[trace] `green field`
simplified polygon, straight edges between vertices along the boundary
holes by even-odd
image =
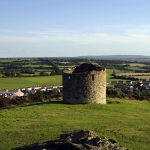
[[[113,74],[113,69],[106,69],[106,75],[107,81],[128,81],[124,79],[118,79],[113,77],[112,72]],[[116,70],[114,71],[118,74],[122,72],[123,71],[117,70]]]
[[[61,85],[62,83],[62,76],[60,75],[56,75],[58,76],[45,76],[29,77],[14,77],[0,78],[0,89],[12,89],[28,87],[34,86],[55,85]],[[107,81],[117,81],[122,79],[114,79],[112,75],[113,70],[109,69],[107,71]],[[119,72],[118,69],[117,72]],[[27,75],[29,76],[28,73]],[[49,73],[48,71],[47,73]]]
[[[21,88],[34,86],[55,85],[61,85],[62,83],[62,76],[46,76],[42,77],[15,77],[11,78],[13,77],[9,78],[0,78],[0,89],[10,89]]]
[[[4,78],[0,78],[0,89],[12,89],[21,88],[34,86],[55,85],[61,85],[62,83],[62,76],[60,75],[56,75],[58,76],[46,76],[30,77],[16,77]],[[107,71],[107,80],[118,80],[116,79],[110,79],[112,78],[111,73],[112,75],[112,70],[108,70],[110,71]]]
[[[150,103],[147,101],[123,100],[113,99],[113,102],[118,101],[122,102],[118,104],[116,103],[104,105],[98,104],[74,105],[60,104],[56,103],[35,105],[23,107],[12,108],[10,109],[0,110],[0,150],[7,150],[19,146],[32,143],[45,141],[58,138],[61,133],[66,133],[74,130],[81,129],[85,129],[94,130],[99,136],[103,136],[114,139],[124,146],[131,150],[149,150],[150,144]]]
[[[123,77],[125,76],[126,77],[132,77],[136,79],[150,79],[150,73],[137,73],[130,72],[126,73],[118,73],[117,76],[120,77],[118,76]]]

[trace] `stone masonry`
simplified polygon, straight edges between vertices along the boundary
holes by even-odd
[[[78,66],[71,70],[64,71],[63,76],[63,99],[65,103],[77,104],[81,103],[97,103],[106,104],[106,70],[107,69],[103,68],[97,64],[88,63],[84,63],[79,66]]]

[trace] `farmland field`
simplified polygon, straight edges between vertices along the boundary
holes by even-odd
[[[85,60],[83,61],[81,60],[77,61],[69,60],[71,61],[65,60],[66,61],[59,59],[61,60],[46,58],[13,58],[11,59],[0,59],[0,89],[11,89],[29,87],[33,86],[50,85],[61,85],[62,83],[62,79],[61,75],[63,70],[64,69],[78,65],[81,63],[85,62]],[[149,65],[141,63],[125,63],[127,64],[121,63],[115,64],[105,61],[107,62],[99,62],[100,64],[101,65],[106,67],[107,73],[107,81],[124,81],[131,80],[133,79],[125,78],[121,78],[121,76],[125,76],[129,77],[131,73],[133,78],[136,78],[136,80],[141,79],[149,79],[150,77],[150,73],[142,73],[142,75],[137,75],[141,73],[134,73],[135,70],[142,71],[149,71],[142,67],[148,67]],[[112,74],[115,72],[117,76],[114,78]]]
[[[132,77],[136,79],[150,79],[150,73],[133,73],[129,72],[131,73],[121,73],[117,74],[118,78],[119,76],[122,77],[120,76]]]
[[[58,76],[52,76],[36,77],[18,77],[4,78],[0,78],[0,89],[10,89],[21,88],[34,86],[55,85],[61,85],[62,83],[62,76],[56,75]]]
[[[34,86],[55,85],[61,85],[62,83],[62,77],[61,75],[49,76],[41,76],[33,77],[29,77],[29,74],[28,77],[14,77],[0,78],[0,89],[12,89],[28,87]],[[124,80],[122,79],[114,79],[112,75],[113,70],[111,69],[107,69],[107,81],[113,81]],[[119,71],[118,71],[116,72],[121,72]]]
[[[126,79],[122,79],[114,78],[112,74],[113,73],[113,69],[106,69],[106,75],[107,81],[128,81]],[[117,74],[121,74],[123,72],[119,70],[115,70],[115,71]]]
[[[147,101],[124,100],[114,99],[108,99],[115,103],[105,105],[97,104],[76,105],[72,105],[53,103],[37,105],[0,110],[0,149],[3,150],[9,149],[23,145],[37,142],[41,142],[49,140],[58,138],[61,133],[64,133],[79,129],[83,129],[94,130],[99,136],[103,136],[114,139],[124,146],[131,150],[149,150],[150,144],[150,125],[149,127],[150,119],[150,103]],[[118,104],[114,102],[121,102]]]
[[[41,77],[43,76],[33,77],[14,77],[0,78],[0,89],[12,89],[28,87],[34,86],[55,85],[61,85],[62,83],[62,77],[61,75],[58,75],[54,76],[45,76]],[[119,80],[117,79],[113,79],[112,75],[111,75],[113,71],[114,70],[108,69],[107,72],[107,78],[108,82],[109,80],[113,81],[114,80]]]

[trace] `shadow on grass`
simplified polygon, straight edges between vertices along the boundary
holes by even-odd
[[[63,101],[46,101],[44,102],[35,102],[23,105],[19,106],[21,107],[25,107],[28,106],[37,105],[50,104],[63,104]]]
[[[54,101],[49,101],[39,102],[27,103],[20,105],[12,105],[5,107],[1,107],[0,110],[9,109],[10,109],[18,107],[25,107],[37,105],[51,104],[63,104],[65,103],[61,100],[52,100]]]
[[[9,109],[15,108],[18,107],[23,107],[34,106],[38,105],[51,104],[59,104],[74,105],[80,105],[78,104],[65,103],[63,100],[50,100],[52,101],[48,100],[50,101],[35,102],[30,103],[26,103],[18,105],[12,105],[4,107],[1,107],[0,110]],[[119,104],[123,102],[121,102],[116,100],[116,101],[107,100],[107,104]],[[87,104],[84,103],[79,103],[85,105]]]
[[[108,78],[111,80],[118,81],[133,81],[131,79],[123,78],[115,77],[117,78],[113,77]]]

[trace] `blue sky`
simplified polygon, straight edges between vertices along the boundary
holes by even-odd
[[[40,57],[48,56],[46,57],[59,56],[70,56],[93,55],[113,55],[117,54],[126,55],[150,55],[150,18],[149,20],[150,12],[150,0],[0,0],[0,57]]]

